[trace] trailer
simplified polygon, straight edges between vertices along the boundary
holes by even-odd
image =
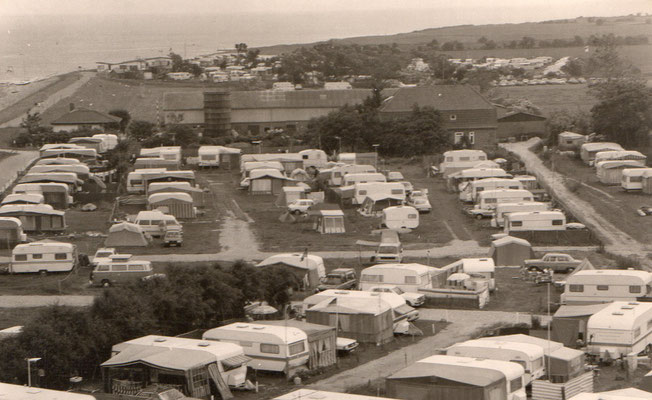
[[[357,183],[378,182],[386,182],[386,177],[381,173],[348,173],[342,177],[342,187],[354,187]]]
[[[652,168],[628,168],[622,170],[621,177],[621,186],[624,191],[627,192],[631,190],[643,190],[643,178],[648,176],[652,176]]]
[[[549,203],[537,202],[517,202],[515,203],[503,203],[497,205],[491,221],[491,226],[496,228],[504,226],[505,216],[510,213],[519,212],[523,212],[546,211],[550,209]]]
[[[629,269],[625,270],[617,269],[602,269],[598,270],[583,270],[575,272],[566,278],[564,291],[561,295],[561,304],[592,304],[616,301],[635,301],[639,298],[649,298],[652,294],[652,274],[646,271]]]
[[[624,150],[619,144],[611,142],[591,142],[582,144],[580,148],[580,156],[583,162],[588,165],[592,165],[596,154],[601,151]]]
[[[403,201],[406,199],[406,193],[404,185],[399,182],[367,182],[365,183],[356,183],[354,186],[354,191],[352,201],[353,204],[362,204],[366,197],[371,194],[386,195],[396,195],[401,196]]]
[[[67,272],[72,270],[77,264],[77,251],[74,244],[46,240],[22,244],[18,244],[12,251],[12,260],[9,267],[9,273],[40,273],[45,274],[49,272]]]
[[[504,214],[504,232],[508,234],[511,232],[526,231],[557,231],[566,230],[566,218],[562,211],[554,210],[552,211],[541,211],[515,212]]]
[[[652,303],[644,302],[637,302],[615,301],[591,316],[587,323],[587,353],[603,359],[615,359],[632,353],[637,354],[652,348],[652,322]]]
[[[0,396],[13,400],[95,400],[96,398],[91,395],[75,393],[67,391],[61,391],[42,388],[4,383],[0,383]]]
[[[432,277],[437,273],[438,269],[436,268],[414,263],[406,264],[379,264],[366,268],[361,271],[359,287],[360,290],[368,290],[380,284],[396,286],[405,292],[417,292],[422,288],[428,289],[432,287]]]
[[[466,182],[474,181],[482,179],[493,178],[498,178],[511,179],[512,176],[500,168],[469,168],[447,176],[447,186],[450,191],[458,192],[464,188]]]
[[[410,206],[401,205],[399,206],[393,206],[382,209],[382,213],[381,226],[383,226],[393,230],[408,229],[416,229],[419,225],[419,213],[417,209]]]
[[[474,207],[468,210],[468,214],[478,219],[481,219],[487,217],[493,217],[496,209],[499,204],[508,203],[533,202],[534,198],[533,194],[527,190],[521,189],[499,189],[497,190],[489,190],[481,192],[478,196]]]
[[[448,151],[443,154],[443,160],[440,164],[439,168],[445,179],[450,175],[459,171],[471,168],[480,162],[488,160],[485,152],[481,150],[454,150],[452,151]]]
[[[497,178],[486,178],[467,182],[459,186],[462,188],[459,194],[459,199],[464,202],[475,202],[480,193],[487,190],[510,189],[518,190],[524,188],[523,184],[519,181],[515,179]]]

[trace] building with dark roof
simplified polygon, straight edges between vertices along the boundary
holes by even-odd
[[[432,107],[441,113],[444,123],[444,128],[450,132],[455,143],[460,143],[465,135],[473,148],[487,148],[495,145],[498,125],[496,108],[478,92],[469,85],[437,85],[436,86],[408,87],[399,89],[391,96],[386,99],[380,109],[380,117],[385,120],[409,116],[415,105],[422,107]]]
[[[75,108],[71,103],[71,110],[67,113],[49,123],[52,125],[55,132],[64,131],[72,132],[83,128],[92,129],[98,129],[103,130],[109,125],[119,123],[122,119],[119,117],[107,114],[94,110],[83,108]]]
[[[547,118],[543,116],[523,111],[513,110],[496,104],[498,127],[497,135],[498,141],[522,140],[526,140],[534,136],[543,137],[546,133],[546,122]]]

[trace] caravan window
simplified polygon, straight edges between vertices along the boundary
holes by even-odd
[[[641,328],[639,327],[634,330],[633,337],[636,338],[639,336],[640,336],[641,332]]]
[[[569,291],[572,292],[583,292],[584,286],[585,285],[571,284],[569,286]]]
[[[597,285],[597,290],[600,291],[607,291],[609,290],[609,286],[607,285]]]
[[[209,386],[208,375],[208,369],[197,368],[192,370],[191,371],[192,377],[193,387],[197,388],[202,387],[207,387]]]
[[[470,157],[460,157],[460,161],[470,161]]]
[[[553,226],[559,226],[563,225],[563,220],[553,220],[552,223]]]
[[[407,284],[416,284],[417,282],[416,276],[405,276],[404,281]]]
[[[150,225],[150,221],[148,220],[140,220],[139,223],[139,225]]]
[[[511,224],[512,227],[519,227],[523,226],[523,222],[521,221],[512,221]]]
[[[108,265],[100,265],[97,267],[97,271],[100,272],[106,272],[110,271],[110,266]]]
[[[260,346],[260,351],[263,353],[274,354],[278,354],[280,353],[280,349],[279,345],[273,344],[269,344],[261,343]]]
[[[417,218],[417,214],[408,214],[408,219],[415,219]]]
[[[632,293],[641,293],[641,287],[639,286],[629,286],[629,292]]]
[[[131,271],[143,271],[145,270],[145,266],[141,264],[137,264],[133,265],[128,265],[128,270]]]
[[[383,282],[383,275],[375,275],[369,274],[365,274],[361,276],[361,281],[368,282]]]
[[[201,160],[207,161],[211,160],[215,160],[215,155],[202,155],[201,158]]]
[[[42,259],[43,257],[43,255],[42,254],[34,253],[36,254],[32,254],[32,259]]]
[[[126,264],[123,264],[119,265],[113,265],[113,271],[116,272],[120,272],[127,271],[127,266]]]
[[[630,178],[630,182],[642,182],[642,176],[633,176],[631,177]]]
[[[305,350],[305,342],[301,341],[289,345],[289,355],[293,355],[304,352]]]
[[[130,182],[130,183],[132,186],[141,185],[143,184],[143,181],[139,179],[132,179]]]
[[[18,254],[14,256],[15,261],[26,261],[27,259],[27,255],[25,254]]]
[[[497,199],[495,198],[486,198],[484,202],[488,204],[497,203]]]
[[[66,260],[67,258],[67,254],[65,253],[55,253],[55,260]]]

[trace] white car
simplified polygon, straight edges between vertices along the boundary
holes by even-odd
[[[337,353],[342,354],[348,354],[354,351],[358,346],[358,342],[354,339],[345,338],[341,337],[336,337],[336,347]]]
[[[389,172],[387,176],[387,181],[390,182],[395,182],[402,181],[405,179],[402,173],[397,171],[391,171],[393,172]]]
[[[418,212],[423,213],[427,213],[431,211],[432,207],[427,197],[419,197],[411,199],[408,203],[409,205],[415,208]]]
[[[93,258],[90,263],[90,266],[93,267],[97,266],[100,263],[107,263],[111,261],[112,256],[116,255],[116,251],[115,248],[98,248]]]
[[[314,201],[311,199],[298,199],[288,205],[288,212],[295,214],[303,214],[308,212],[314,205]]]
[[[403,297],[406,301],[406,303],[412,307],[417,307],[422,306],[425,302],[425,295],[419,293],[411,292],[405,292],[400,288],[396,286],[377,286],[370,288],[370,291],[375,292],[395,293]]]

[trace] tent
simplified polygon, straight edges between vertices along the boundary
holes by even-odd
[[[609,304],[605,303],[603,304],[579,305],[562,305],[553,316],[551,328],[552,328],[552,339],[562,343],[568,347],[578,347],[578,341],[586,342],[587,325],[588,319],[595,313],[605,308]]]
[[[275,320],[257,321],[257,324],[280,326],[287,326],[296,328],[302,330],[307,336],[309,351],[309,357],[308,366],[310,370],[313,370],[327,367],[336,363],[336,341],[337,337],[335,327],[310,323],[293,319],[289,320]]]
[[[521,266],[524,260],[534,258],[534,252],[532,249],[531,245],[527,240],[510,236],[505,236],[492,242],[488,257],[492,257],[496,266]]]
[[[337,327],[337,336],[354,339],[362,343],[374,343],[378,345],[393,341],[393,310],[386,302],[379,302],[377,298],[366,298],[358,297],[329,298],[313,306],[306,311],[306,322]]]
[[[108,236],[105,242],[105,246],[110,247],[135,246],[141,247],[149,245],[149,241],[147,237],[140,226],[129,222],[121,222],[110,227]]]
[[[19,193],[17,194],[9,194],[2,200],[1,205],[10,204],[44,204],[44,197],[42,194],[34,193]]]
[[[196,217],[196,210],[193,204],[193,199],[188,193],[176,192],[161,192],[159,193],[151,194],[148,198],[148,209],[152,210],[163,207],[167,209],[167,213],[172,215],[180,219],[191,219]]]
[[[0,217],[0,248],[6,249],[14,247],[18,243],[26,241],[26,237],[23,231],[22,226],[22,222],[18,218],[12,217]]]
[[[571,276],[582,270],[594,270],[596,269],[592,264],[587,258],[585,258],[580,265],[577,266],[571,273],[567,275],[566,279]]]
[[[306,198],[306,188],[302,186],[284,186],[281,193],[278,196],[275,205],[279,207],[285,207],[296,200]]]
[[[249,176],[250,180],[249,187],[249,193],[255,195],[261,195],[268,194],[277,195],[281,193],[283,188],[290,179],[286,177],[278,169],[263,168],[255,169],[251,171]]]
[[[147,190],[148,195],[165,192],[179,192],[188,193],[192,197],[194,206],[203,207],[205,203],[204,192],[202,189],[193,186],[188,182],[174,182],[164,182],[150,183]]]
[[[361,214],[367,216],[377,216],[381,214],[383,209],[388,208],[386,207],[401,205],[404,199],[399,195],[375,193],[369,193],[365,198],[360,209]]]
[[[318,210],[311,214],[315,216],[315,220],[312,227],[318,232],[323,234],[340,233],[345,233],[344,214],[341,210]]]
[[[325,272],[324,263],[322,257],[315,255],[295,253],[284,253],[274,255],[267,258],[258,264],[257,267],[264,267],[275,266],[289,269],[291,271],[301,279],[305,288],[316,288],[320,283],[320,279],[325,276]]]
[[[24,204],[22,205],[5,205],[0,208],[0,216],[7,217],[15,217],[21,220],[24,231],[53,232],[59,232],[65,230],[66,226],[65,221],[65,213],[54,209],[51,205],[45,204]]]

